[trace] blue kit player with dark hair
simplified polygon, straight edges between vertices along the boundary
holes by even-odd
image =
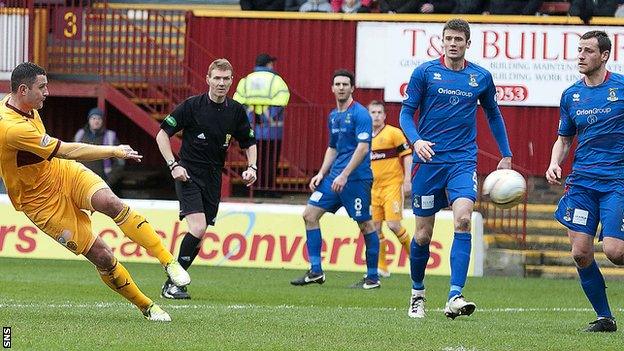
[[[581,36],[578,46],[578,70],[584,77],[564,91],[560,103],[560,121],[557,139],[553,145],[550,164],[545,176],[551,184],[561,184],[562,171],[560,165],[568,155],[575,136],[578,142],[571,172],[566,181],[564,194],[555,213],[555,218],[567,228],[572,248],[572,255],[576,264],[582,287],[598,318],[584,330],[591,332],[615,332],[617,327],[607,300],[605,281],[594,259],[594,238],[600,221],[602,229],[598,239],[603,241],[603,250],[607,258],[616,265],[624,265],[624,75],[607,72],[606,66],[611,50],[611,41],[604,31],[590,31]]]
[[[498,169],[511,169],[511,153],[504,122],[496,101],[496,89],[491,75],[486,69],[465,60],[465,53],[470,44],[470,28],[466,20],[454,19],[446,23],[443,30],[443,45],[445,54],[438,59],[424,63],[413,70],[407,89],[407,96],[403,103],[400,115],[400,125],[413,147],[415,156],[412,174],[412,193],[413,211],[416,217],[414,238],[411,243],[410,256],[412,291],[408,315],[413,318],[425,318],[425,290],[424,281],[425,271],[430,254],[429,247],[433,232],[435,213],[451,204],[454,218],[454,238],[450,253],[450,289],[444,312],[446,316],[453,319],[458,316],[473,314],[476,304],[466,301],[462,294],[469,266],[471,247],[471,217],[477,192],[476,162],[477,158],[476,131],[476,113],[478,100],[485,111],[489,125],[503,157],[498,164]],[[420,109],[417,125],[414,119],[416,109]]]
[[[331,111],[328,119],[329,141],[320,170],[311,180],[309,186],[313,192],[303,213],[303,218],[305,223],[307,240],[306,244],[311,265],[311,269],[301,277],[292,281],[293,285],[321,284],[325,282],[325,276],[321,263],[321,251],[322,241],[319,220],[327,212],[334,212],[344,205],[349,216],[357,222],[361,232],[364,233],[367,271],[366,278],[357,286],[366,289],[380,288],[377,268],[379,249],[379,240],[370,211],[371,199],[371,189],[373,177],[370,165],[370,147],[372,136],[372,122],[367,109],[353,99],[355,79],[352,72],[345,70],[338,70],[333,74],[332,89],[336,99],[337,108]]]

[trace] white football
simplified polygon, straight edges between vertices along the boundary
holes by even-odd
[[[484,181],[482,189],[482,195],[488,195],[491,201],[499,208],[508,209],[514,207],[523,200],[526,192],[526,182],[523,176],[516,171],[507,169],[500,169],[489,174]]]

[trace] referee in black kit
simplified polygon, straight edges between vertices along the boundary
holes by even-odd
[[[209,89],[207,93],[191,97],[179,105],[162,123],[156,138],[159,149],[167,164],[175,181],[176,194],[180,203],[180,219],[186,218],[189,231],[184,237],[180,245],[178,263],[187,270],[199,252],[201,241],[208,225],[214,225],[220,200],[221,177],[227,150],[233,137],[245,151],[248,167],[242,174],[242,178],[247,186],[251,186],[257,179],[257,151],[255,138],[243,106],[226,95],[233,82],[233,67],[227,59],[217,59],[210,64],[206,79]],[[161,296],[170,299],[191,299],[185,287],[176,286],[168,279],[163,286]],[[170,139],[176,132],[184,130],[179,162],[175,160],[171,147]]]

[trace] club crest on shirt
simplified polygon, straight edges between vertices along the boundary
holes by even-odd
[[[413,208],[420,208],[419,196],[415,195],[414,194],[413,201]]]
[[[474,87],[478,87],[479,85],[476,79],[477,75],[478,74],[470,74],[470,79],[469,86]]]
[[[619,99],[617,95],[617,89],[619,88],[609,88],[609,95],[607,98],[607,100],[612,102],[620,100]]]
[[[572,96],[572,101],[575,102],[579,102],[580,100],[580,94],[578,93],[574,93]]]
[[[344,121],[346,125],[347,124],[350,124],[351,122],[351,115],[352,114],[348,113],[347,114]]]
[[[571,221],[572,217],[572,211],[573,209],[568,207],[567,209],[566,207],[566,211],[564,216],[563,219],[568,222]]]

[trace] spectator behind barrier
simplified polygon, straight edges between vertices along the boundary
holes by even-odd
[[[380,12],[387,13],[452,13],[456,6],[456,0],[429,0],[425,1],[397,0],[379,0]]]
[[[578,16],[585,24],[589,24],[592,17],[597,16],[613,17],[621,2],[618,0],[572,0],[569,12],[569,16]]]
[[[536,15],[544,0],[486,0],[483,14],[502,15]]]
[[[285,6],[284,10],[286,11],[297,12],[299,11],[301,6],[307,1],[304,0],[285,0]]]
[[[106,145],[111,146],[120,144],[115,132],[105,128],[105,116],[103,111],[96,107],[89,110],[87,117],[87,122],[84,127],[77,131],[74,138],[74,142],[79,142],[96,145]],[[83,164],[103,179],[112,189],[121,179],[125,162],[123,159],[103,159],[105,160],[87,161],[82,161]]]
[[[485,0],[456,0],[456,5],[452,13],[463,14],[481,14],[484,12],[486,4],[485,5]]]
[[[261,11],[284,11],[285,5],[285,0],[240,0],[240,5],[242,10]]]
[[[309,0],[304,3],[303,3],[299,9],[299,12],[328,12],[326,13],[332,12],[332,8],[328,0]]]

